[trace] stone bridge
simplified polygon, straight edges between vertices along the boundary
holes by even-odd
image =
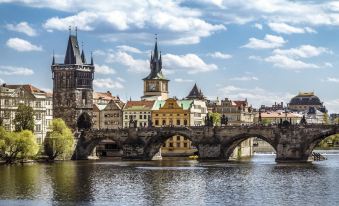
[[[82,131],[72,158],[77,160],[86,159],[101,140],[108,139],[115,141],[122,149],[123,153],[122,158],[126,160],[151,160],[154,155],[158,152],[160,148],[167,139],[175,135],[180,135],[189,139],[197,147],[200,160],[228,160],[236,146],[248,138],[253,137],[257,137],[269,143],[275,149],[277,162],[306,162],[315,146],[322,140],[331,135],[339,133],[339,125],[320,125],[292,126],[283,127],[273,126],[254,126],[240,126],[208,127],[204,126],[198,127],[161,127],[139,128],[88,130]]]

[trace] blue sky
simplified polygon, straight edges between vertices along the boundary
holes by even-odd
[[[169,0],[165,1],[155,0],[96,1],[84,0],[0,0],[0,82],[11,84],[29,83],[46,90],[52,90],[51,72],[50,67],[54,49],[57,62],[62,63],[69,33],[68,26],[78,27],[78,41],[82,42],[88,61],[92,50],[96,66],[95,91],[110,91],[124,99],[139,99],[142,94],[142,78],[148,75],[150,53],[154,45],[154,33],[158,34],[159,47],[163,55],[164,72],[170,80],[170,96],[185,97],[196,82],[200,86],[206,96],[212,99],[228,97],[235,100],[247,98],[251,104],[257,107],[263,104],[267,105],[282,101],[286,102],[300,91],[314,91],[326,105],[331,113],[339,112],[339,37],[339,1],[241,0]]]

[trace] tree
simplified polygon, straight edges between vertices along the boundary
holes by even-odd
[[[37,153],[39,148],[37,142],[36,143],[36,138],[32,132],[28,130],[24,130],[20,132],[10,132],[6,131],[3,127],[0,127],[0,158],[4,160],[8,164],[14,163],[18,160],[22,160],[34,157]]]
[[[323,123],[325,124],[329,124],[329,117],[327,113],[325,112],[323,115]]]
[[[19,132],[23,130],[29,130],[33,132],[34,132],[34,112],[32,107],[23,104],[19,104],[18,108],[15,115],[14,121],[15,127],[15,131]]]
[[[217,126],[220,125],[221,119],[221,114],[220,113],[212,112],[214,113],[209,113],[209,115],[212,119],[213,123],[213,125]]]
[[[74,137],[71,130],[67,126],[63,120],[59,118],[52,120],[52,124],[51,127],[52,131],[48,133],[47,138],[45,138],[44,145],[44,150],[50,161],[52,161],[62,156],[63,158],[64,159],[70,157],[71,157],[74,147]]]
[[[272,123],[270,119],[262,119],[262,122],[261,120],[262,125],[268,125]]]

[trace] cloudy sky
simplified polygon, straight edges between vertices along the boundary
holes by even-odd
[[[88,61],[92,50],[96,66],[95,91],[110,91],[124,99],[139,99],[142,94],[142,78],[148,75],[150,53],[154,46],[154,33],[158,34],[159,47],[163,55],[164,72],[170,80],[170,96],[185,97],[195,82],[199,85],[206,96],[213,99],[227,97],[235,100],[247,98],[254,106],[282,101],[286,102],[300,91],[315,91],[331,112],[339,112],[339,1],[240,0],[127,0],[123,1],[83,0],[0,0],[0,81],[10,84],[29,83],[46,90],[51,90],[52,86],[50,67],[54,50],[57,62],[63,62],[70,26],[78,28],[78,41],[82,42]]]

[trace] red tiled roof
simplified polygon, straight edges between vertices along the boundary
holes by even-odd
[[[152,101],[142,100],[140,101],[128,101],[125,106],[125,110],[126,109],[137,106],[145,106],[143,107],[147,108],[151,109],[153,106],[155,101]]]
[[[45,91],[41,90],[38,88],[30,84],[26,84],[22,85],[7,85],[5,86],[11,89],[16,89],[21,87],[25,89],[27,91],[32,94],[37,93],[46,93]]]
[[[110,100],[117,100],[118,98],[119,97],[111,96],[113,95],[109,92],[94,92],[93,97],[93,99],[97,99]]]

